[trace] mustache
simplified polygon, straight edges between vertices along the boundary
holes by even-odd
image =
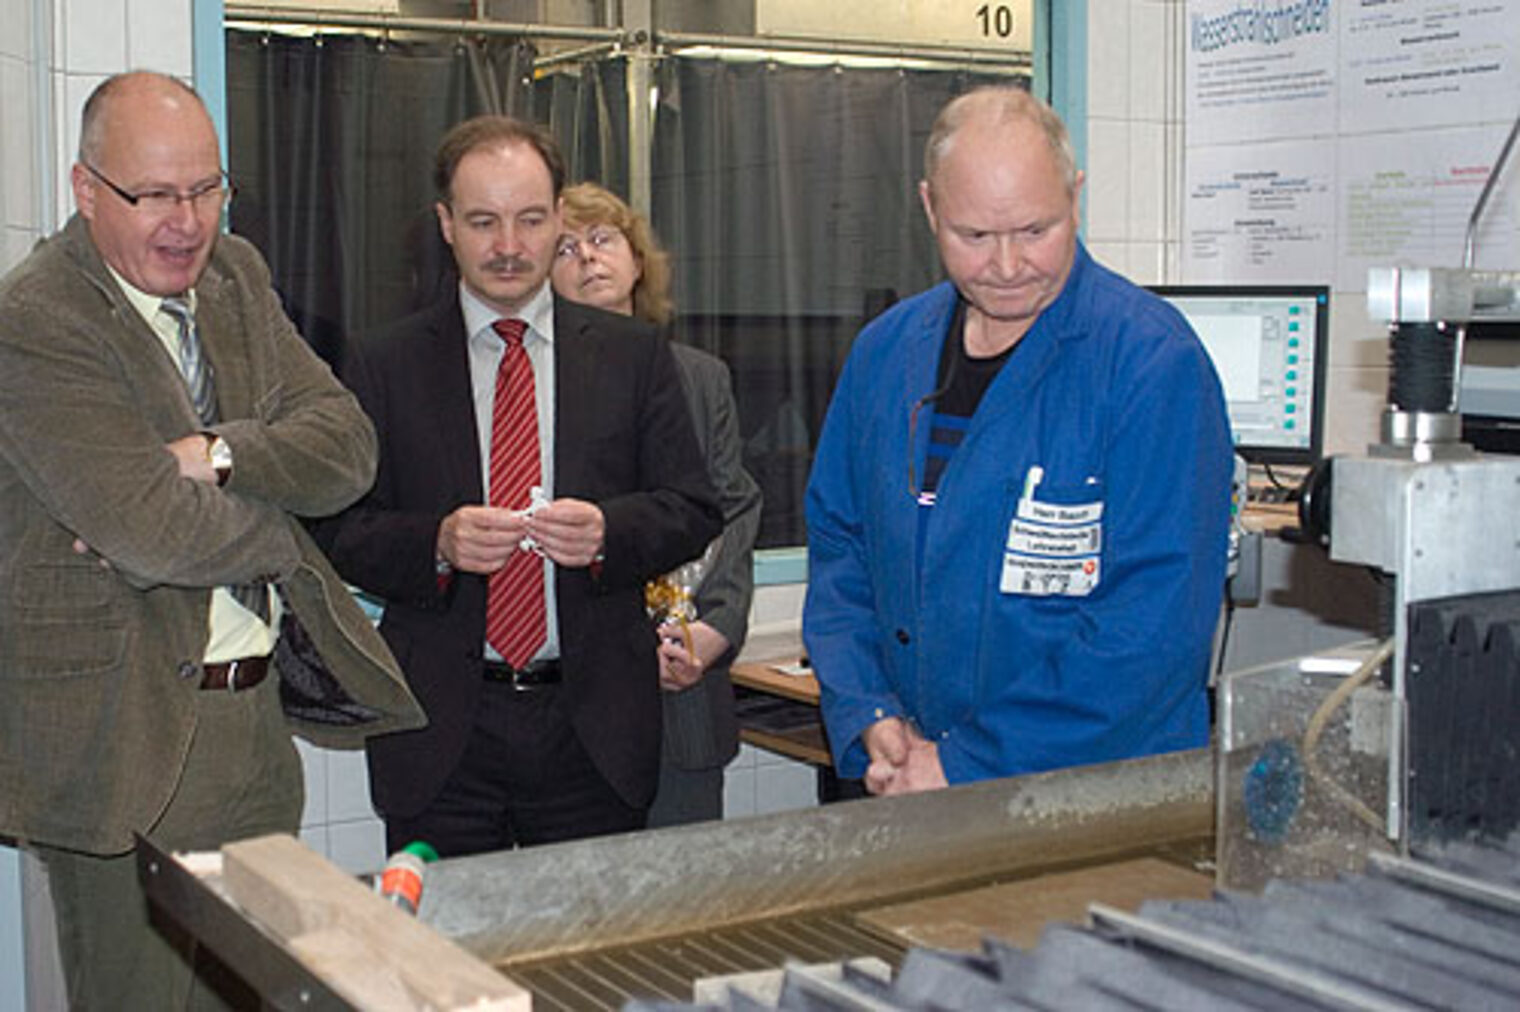
[[[482,269],[490,272],[509,271],[520,272],[532,270],[533,266],[531,261],[524,257],[507,255],[509,256],[494,257],[482,264]]]

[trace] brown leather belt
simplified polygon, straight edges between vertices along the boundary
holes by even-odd
[[[201,690],[222,690],[234,693],[252,689],[264,680],[268,673],[270,658],[266,656],[241,658],[226,662],[208,663],[203,665],[203,676],[200,686]]]
[[[509,684],[517,691],[527,691],[559,684],[563,678],[559,659],[535,660],[520,668],[515,668],[506,662],[486,660],[483,664],[483,677],[488,682]]]

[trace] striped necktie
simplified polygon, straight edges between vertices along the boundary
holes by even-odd
[[[529,505],[531,487],[542,484],[534,377],[523,342],[526,326],[522,320],[501,320],[493,324],[506,346],[498,371],[493,404],[489,472],[490,505],[510,509],[523,509]],[[542,647],[546,637],[546,610],[543,562],[535,552],[518,550],[488,579],[487,642],[513,667],[523,667]]]
[[[161,302],[161,310],[175,320],[178,326],[178,364],[188,389],[192,403],[202,424],[209,427],[218,421],[218,410],[211,365],[205,358],[193,315],[187,299],[179,297],[166,297]],[[267,586],[261,583],[245,583],[228,587],[234,599],[266,623],[270,620]]]
[[[215,390],[211,369],[203,354],[193,315],[186,299],[177,296],[162,299],[161,308],[178,324],[178,351],[179,367],[189,390],[193,405],[203,425],[211,426],[218,420]]]

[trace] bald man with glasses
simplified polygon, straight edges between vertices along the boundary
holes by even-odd
[[[299,521],[338,511],[369,489],[377,462],[375,434],[365,415],[283,316],[264,262],[248,243],[220,233],[220,215],[230,192],[211,119],[193,90],[161,74],[133,73],[107,79],[86,102],[72,187],[79,213],[0,281],[0,701],[0,833],[33,848],[47,866],[71,1008],[101,1009],[219,1008],[228,982],[189,942],[150,914],[135,871],[135,833],[171,850],[211,850],[230,840],[298,828],[304,789],[292,729],[322,744],[357,744],[370,734],[419,726],[423,718],[389,652]]]

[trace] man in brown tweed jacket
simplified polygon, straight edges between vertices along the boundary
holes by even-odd
[[[72,186],[79,213],[0,282],[0,833],[34,848],[48,867],[71,1006],[94,1009],[216,1007],[191,946],[154,928],[131,854],[137,832],[170,849],[208,849],[243,836],[298,829],[303,781],[288,718],[321,743],[356,743],[370,733],[419,726],[421,715],[388,651],[296,518],[336,512],[367,490],[377,465],[374,432],[358,406],[307,347],[280,309],[265,264],[249,244],[218,232],[228,192],[212,122],[194,91],[165,76],[137,72],[108,79],[87,101]]]

